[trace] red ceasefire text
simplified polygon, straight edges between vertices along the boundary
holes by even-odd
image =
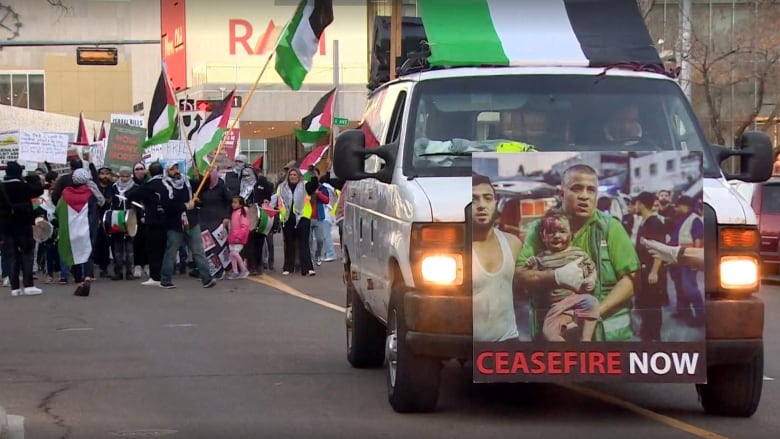
[[[618,352],[612,352],[590,351],[586,352],[570,351],[543,351],[529,352],[486,351],[480,353],[476,359],[476,365],[478,372],[484,375],[510,375],[514,374],[537,375],[545,374],[556,375],[561,375],[574,373],[579,374],[602,375],[618,375],[623,374],[622,361],[622,354]]]

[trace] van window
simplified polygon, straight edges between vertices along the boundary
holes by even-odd
[[[419,82],[410,98],[410,125],[403,143],[404,171],[407,175],[426,176],[469,176],[471,171],[471,152],[494,152],[501,143],[520,142],[534,146],[538,151],[651,151],[674,150],[704,151],[704,169],[706,174],[718,173],[685,97],[678,86],[672,81],[639,77],[539,74],[522,75],[473,76],[431,79]]]
[[[762,214],[769,213],[780,213],[780,184],[767,184],[763,186],[762,195],[762,201],[761,212]]]

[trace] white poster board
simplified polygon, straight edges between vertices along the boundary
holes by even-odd
[[[147,165],[158,160],[162,161],[167,160],[181,160],[190,161],[190,156],[186,141],[180,140],[172,140],[166,143],[157,145],[153,145],[145,149],[143,157],[143,160]]]
[[[54,164],[62,164],[67,163],[67,155],[69,143],[67,135],[56,133],[26,131],[20,131],[19,136],[19,143],[18,160],[37,163],[44,162],[48,162]]]

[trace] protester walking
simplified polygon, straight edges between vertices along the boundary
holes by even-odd
[[[288,171],[286,179],[282,181],[277,190],[277,201],[279,210],[280,221],[282,225],[284,244],[284,260],[283,275],[289,275],[295,268],[295,260],[297,251],[302,276],[312,276],[316,274],[313,268],[309,243],[310,237],[312,209],[311,202],[311,196],[316,187],[310,185],[308,189],[300,172],[296,167]]]
[[[160,287],[168,289],[176,287],[172,282],[175,266],[177,253],[182,241],[187,242],[204,288],[211,288],[216,284],[205,256],[202,242],[198,211],[196,207],[196,202],[193,198],[192,184],[186,177],[182,176],[177,163],[173,161],[168,167],[166,174],[162,181],[167,192],[161,197],[165,215],[166,245],[161,272]]]
[[[232,200],[232,209],[229,234],[228,238],[229,252],[232,269],[231,273],[227,275],[227,279],[240,279],[248,277],[249,273],[241,255],[241,252],[248,240],[249,232],[249,222],[245,200],[240,196],[234,196]]]
[[[34,286],[33,271],[33,255],[35,243],[33,237],[33,229],[34,215],[31,200],[43,194],[43,185],[41,179],[35,174],[22,178],[23,167],[15,161],[6,163],[5,178],[0,184],[0,238],[3,242],[2,253],[3,262],[5,263],[12,296],[33,295],[41,294],[42,290]],[[22,277],[22,285],[20,286],[20,273]]]
[[[160,286],[161,270],[166,244],[165,213],[162,202],[162,196],[167,197],[167,188],[162,184],[163,174],[163,167],[158,161],[149,165],[149,179],[140,186],[138,190],[132,192],[128,197],[132,201],[140,203],[143,207],[141,222],[145,228],[144,246],[142,252],[146,257],[149,267],[149,279],[143,282],[142,285],[153,286]]]

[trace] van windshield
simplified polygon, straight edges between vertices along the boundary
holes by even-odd
[[[705,176],[720,176],[719,169],[714,166],[709,150],[682,91],[672,81],[635,77],[539,74],[535,75],[511,75],[479,76],[433,79],[418,83],[412,96],[410,122],[405,143],[404,170],[407,176],[470,176],[472,152],[487,152],[530,145],[537,151],[650,151],[673,150],[703,151]]]

